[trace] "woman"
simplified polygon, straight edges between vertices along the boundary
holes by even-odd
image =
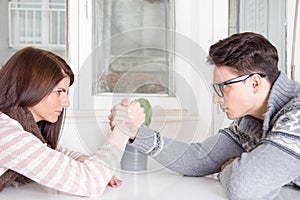
[[[68,193],[83,196],[100,196],[103,192],[109,182],[111,186],[118,186],[122,182],[113,177],[116,167],[120,160],[126,144],[130,137],[135,135],[139,126],[144,122],[144,114],[143,110],[138,103],[131,104],[131,112],[135,117],[135,122],[130,124],[122,124],[123,129],[118,126],[114,130],[103,146],[99,148],[97,152],[90,156],[82,155],[68,150],[58,145],[58,141],[64,115],[65,108],[69,106],[68,92],[69,88],[74,82],[74,75],[71,69],[63,59],[53,53],[43,50],[30,47],[27,47],[14,54],[0,70],[0,191],[11,184],[20,183],[25,183],[31,180],[51,188]]]

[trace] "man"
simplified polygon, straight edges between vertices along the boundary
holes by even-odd
[[[199,143],[188,144],[176,141],[163,137],[157,132],[145,126],[141,127],[135,139],[130,145],[143,152],[147,153],[156,160],[170,169],[184,175],[191,176],[203,176],[219,172],[219,178],[229,198],[234,200],[251,199],[260,200],[272,199],[278,195],[282,186],[289,184],[295,184],[299,186],[298,178],[300,174],[300,84],[295,81],[289,80],[286,75],[278,70],[278,56],[276,48],[264,37],[256,33],[247,32],[235,34],[210,46],[208,62],[215,66],[213,87],[215,91],[214,100],[226,114],[228,118],[234,120],[229,127],[221,130],[215,135]],[[113,112],[115,124],[121,112]],[[119,109],[125,104],[120,104],[114,108]]]

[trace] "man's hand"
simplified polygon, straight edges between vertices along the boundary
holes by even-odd
[[[112,130],[117,127],[123,132],[131,137],[131,139],[134,139],[140,127],[145,121],[145,115],[144,110],[138,102],[134,101],[130,101],[127,99],[123,99],[120,104],[119,104],[115,106],[111,109],[111,115],[107,118],[110,120],[110,124],[111,130]]]
[[[230,164],[235,160],[241,158],[239,157],[235,157],[233,158],[232,158],[228,160],[221,166],[221,170],[223,170],[226,166]]]

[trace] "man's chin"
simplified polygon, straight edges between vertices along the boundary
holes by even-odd
[[[233,115],[229,113],[226,113],[227,118],[231,120],[234,120],[240,117]]]

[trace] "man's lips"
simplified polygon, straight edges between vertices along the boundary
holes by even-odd
[[[225,112],[229,109],[226,107],[220,106],[220,107],[223,111],[224,112]]]

